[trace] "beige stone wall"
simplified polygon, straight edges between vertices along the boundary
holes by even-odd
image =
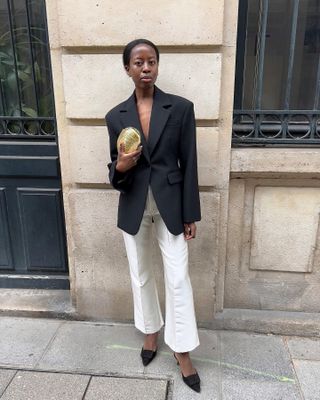
[[[320,273],[320,256],[319,249],[320,239],[319,218],[320,214],[319,149],[273,149],[232,149],[228,233],[227,258],[225,279],[224,308],[239,308],[261,310],[276,310],[308,312],[320,312],[319,297]]]
[[[154,9],[152,0],[124,1],[95,0],[77,1],[52,0],[47,3],[59,137],[59,144],[68,241],[69,262],[72,300],[80,315],[88,318],[132,320],[132,298],[126,256],[120,231],[115,227],[118,195],[107,182],[107,163],[109,159],[108,138],[103,116],[109,109],[130,95],[133,89],[132,83],[122,69],[121,54],[124,45],[135,37],[147,37],[159,45],[161,54],[158,84],[163,90],[185,96],[194,102],[197,122],[198,164],[203,219],[198,225],[199,236],[190,245],[190,268],[193,285],[198,319],[201,324],[213,321],[214,314],[226,308],[320,312],[318,297],[320,282],[319,224],[320,202],[320,150],[309,148],[237,148],[231,149],[231,141],[238,1],[234,0],[219,0],[161,1]],[[154,262],[163,307],[164,297],[161,261],[159,251],[155,245]]]
[[[47,8],[59,137],[60,156],[68,241],[69,262],[72,298],[78,313],[85,317],[105,319],[132,320],[132,303],[127,261],[120,231],[116,227],[116,216],[118,193],[107,184],[108,137],[103,117],[109,109],[129,96],[133,90],[132,83],[124,72],[121,63],[122,48],[129,41],[137,37],[147,37],[160,47],[160,70],[158,84],[163,90],[187,97],[194,102],[197,122],[197,135],[201,197],[203,219],[198,225],[198,238],[190,244],[190,268],[199,323],[206,323],[212,321],[215,310],[221,309],[223,300],[223,280],[219,282],[219,276],[224,274],[225,261],[230,160],[230,140],[232,112],[237,14],[237,0],[212,0],[168,1],[158,2],[156,9],[152,0],[125,1],[95,0],[53,0],[47,2]],[[153,256],[163,305],[162,269],[159,252],[156,247]]]

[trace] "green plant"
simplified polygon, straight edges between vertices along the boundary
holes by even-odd
[[[41,27],[43,23],[43,10],[40,3],[40,7],[36,8],[37,13],[33,16],[35,21],[39,20],[39,26],[30,26],[30,36],[28,26],[18,26],[10,31],[9,25],[3,32],[4,24],[0,30],[0,87],[2,110],[0,109],[0,114],[7,116],[25,116],[34,118],[42,116],[53,116],[53,96],[50,81],[51,77],[47,60],[48,45],[46,42],[46,35],[45,28]],[[19,22],[24,20],[18,18],[20,13],[26,10],[15,10],[15,21]],[[15,39],[13,44],[12,37]]]

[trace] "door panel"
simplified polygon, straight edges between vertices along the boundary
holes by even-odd
[[[12,255],[12,250],[10,238],[9,233],[9,229],[6,198],[5,194],[6,194],[5,188],[0,188],[0,239],[1,237],[0,244],[0,270],[4,269],[9,270],[13,270]]]
[[[61,221],[63,221],[63,217],[61,197],[61,189],[55,189],[17,188],[18,204],[21,224],[26,270],[30,272],[35,271],[55,271],[53,272],[65,271],[66,264],[65,259],[63,227]]]
[[[0,276],[0,287],[5,287],[13,284],[7,281],[10,274],[29,275],[64,275],[68,274],[65,230],[61,183],[59,166],[58,151],[56,142],[16,141],[0,141],[0,237],[4,239],[0,241],[0,270],[4,275]],[[28,284],[32,285],[32,280],[28,279]],[[24,280],[23,287],[27,284]]]

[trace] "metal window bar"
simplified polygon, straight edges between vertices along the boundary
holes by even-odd
[[[37,115],[39,115],[39,103],[37,87],[36,80],[35,67],[35,63],[33,49],[32,43],[31,26],[30,15],[28,3],[28,0],[25,0],[26,13],[27,19],[27,27],[28,31],[29,45],[31,60],[31,68],[33,80],[36,101]]]
[[[299,0],[295,0],[293,4],[293,14],[291,22],[291,29],[290,40],[289,53],[288,68],[286,88],[285,95],[284,103],[284,107],[285,109],[289,109],[289,105],[291,90],[293,72],[294,58],[295,51],[296,37],[298,18],[299,4]]]
[[[266,35],[267,21],[269,0],[260,0],[259,27],[257,47],[257,58],[258,62],[256,64],[257,70],[255,75],[254,92],[255,96],[254,101],[254,108],[261,108],[262,95],[263,83],[264,61]]]
[[[13,16],[13,12],[12,7],[10,3],[10,0],[7,0],[7,6],[9,19],[10,33],[11,40],[13,52],[13,56],[15,69],[16,82],[19,101],[20,116],[22,113],[22,109],[21,94],[19,82],[18,73],[17,59],[16,46],[14,35],[14,30],[13,26],[14,26]]]
[[[12,0],[6,0],[8,18],[10,33],[10,40],[13,51],[14,67],[17,88],[18,106],[20,112],[20,116],[10,116],[6,115],[0,111],[0,140],[16,139],[37,140],[56,140],[56,134],[57,130],[56,121],[54,116],[43,116],[39,115],[39,91],[37,88],[34,66],[35,57],[34,56],[34,51],[32,47],[31,16],[30,4],[29,0],[25,0],[25,6],[27,18],[27,30],[29,41],[28,45],[32,66],[32,76],[36,97],[37,113],[38,117],[33,117],[23,116],[21,91],[19,83],[17,54],[16,47],[16,42],[14,36],[14,12]],[[51,78],[51,67],[48,41],[47,24],[46,18],[43,22],[46,30],[45,39],[47,44],[46,55],[50,71],[50,78]],[[5,110],[6,102],[2,83],[0,79],[0,92],[2,111]],[[53,86],[52,79],[50,79],[50,84],[53,104]],[[42,6],[45,7],[44,1]]]
[[[314,110],[289,110],[289,104],[292,85],[296,35],[299,12],[299,0],[294,1],[292,14],[288,61],[286,86],[285,91],[284,106],[282,110],[262,110],[261,106],[263,82],[263,71],[268,8],[268,0],[261,0],[259,8],[259,23],[257,47],[257,58],[254,84],[253,109],[249,110],[241,109],[242,105],[243,75],[243,71],[245,52],[242,50],[239,41],[237,48],[237,57],[235,105],[232,138],[232,145],[235,147],[246,146],[307,146],[311,145],[320,147],[320,112],[319,108],[320,86],[320,58],[319,56],[314,104]],[[246,36],[247,22],[239,10],[239,23],[242,22],[242,26],[238,26],[238,42],[242,37],[242,49],[246,48]],[[248,10],[248,0],[240,0],[239,9],[242,7]],[[240,57],[243,61],[238,61]],[[303,117],[304,121],[300,122]]]
[[[319,54],[318,62],[316,86],[315,94],[314,105],[314,110],[319,109],[320,90],[320,56]]]

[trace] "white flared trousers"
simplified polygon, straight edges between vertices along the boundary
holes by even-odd
[[[183,233],[177,236],[170,233],[162,219],[157,208],[150,189],[149,190],[145,210],[139,231],[136,235],[131,235],[123,231],[124,240],[129,263],[134,305],[134,319],[136,328],[146,334],[154,333],[160,330],[164,323],[160,307],[157,289],[152,266],[152,226],[154,225],[157,238],[161,252],[164,268],[165,291],[166,297],[166,308],[164,338],[166,344],[175,352],[190,352],[199,345],[199,341],[194,308],[193,294],[188,269],[188,246]]]

